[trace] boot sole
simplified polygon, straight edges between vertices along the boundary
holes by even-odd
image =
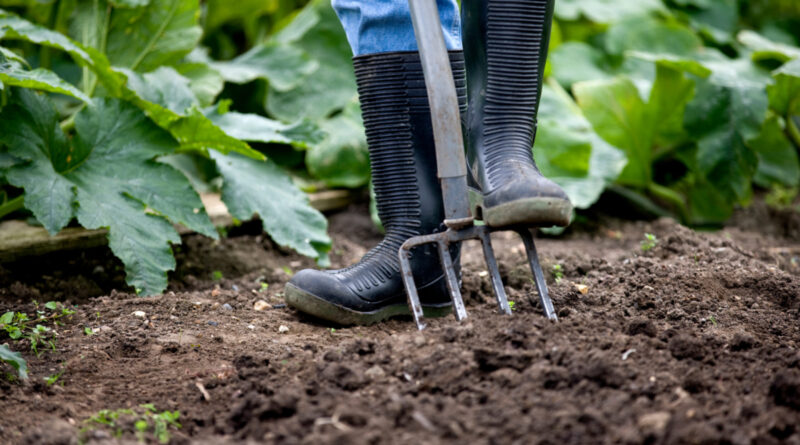
[[[406,304],[395,304],[387,306],[372,312],[366,312],[356,311],[327,301],[288,282],[284,292],[284,299],[288,305],[300,311],[318,318],[341,325],[370,325],[397,316],[406,315],[410,316],[411,312]],[[453,311],[450,302],[439,305],[423,305],[423,312],[425,317],[429,318],[444,317]]]
[[[559,198],[537,197],[525,198],[486,208],[483,204],[483,195],[480,191],[470,188],[469,193],[470,204],[473,216],[477,219],[482,220],[487,226],[495,228],[500,227],[527,226],[545,227],[556,226],[566,227],[570,222],[573,208],[570,202]]]

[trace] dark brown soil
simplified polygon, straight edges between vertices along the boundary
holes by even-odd
[[[113,431],[94,428],[79,434],[85,420],[101,409],[120,409],[151,402],[160,410],[180,410],[182,429],[172,432],[173,443],[485,443],[489,444],[656,443],[749,444],[800,443],[800,237],[795,214],[767,215],[751,212],[737,217],[735,226],[716,233],[698,233],[665,220],[648,223],[604,222],[590,232],[572,232],[562,238],[538,240],[560,322],[551,324],[540,314],[521,243],[511,235],[496,234],[495,246],[515,313],[510,317],[495,314],[489,282],[476,246],[468,245],[464,255],[464,290],[470,317],[460,324],[451,317],[431,321],[422,334],[406,318],[369,327],[335,328],[304,317],[282,305],[282,289],[291,272],[310,265],[309,261],[283,251],[246,225],[216,244],[199,236],[186,237],[178,255],[179,265],[166,295],[143,299],[126,292],[120,267],[104,249],[60,254],[0,267],[0,310],[34,310],[31,301],[61,300],[75,306],[76,315],[58,330],[58,348],[36,358],[23,343],[10,343],[27,357],[32,375],[27,383],[0,382],[0,442],[30,444],[95,443],[137,442],[132,422],[122,425],[122,438],[114,439]],[[381,238],[361,207],[331,216],[335,266],[350,264]],[[644,253],[639,247],[645,232],[657,234],[658,246]],[[43,378],[64,370],[58,382],[48,387]],[[560,264],[564,277],[555,283],[551,267]],[[264,312],[253,309],[259,299],[271,304]],[[83,334],[86,326],[97,330],[91,337]]]

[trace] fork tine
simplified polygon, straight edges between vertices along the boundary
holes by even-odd
[[[549,295],[545,279],[540,265],[538,256],[531,231],[526,229],[518,232],[523,241],[534,278],[534,280],[544,312],[548,319],[555,321],[558,319]]]
[[[402,276],[411,312],[417,327],[420,331],[424,330],[426,326],[423,320],[423,310],[420,302],[411,267],[410,260],[411,252],[405,248],[401,248],[399,252],[399,256]]]
[[[511,311],[501,278],[491,242],[491,237],[489,231],[484,229],[478,232],[483,249],[485,260],[489,271],[494,292],[500,311],[511,316]]]
[[[452,260],[448,246],[444,241],[437,242],[441,264],[445,274],[447,287],[453,304],[455,316],[458,321],[461,321],[468,317],[465,308],[460,291],[460,287],[454,269]]]

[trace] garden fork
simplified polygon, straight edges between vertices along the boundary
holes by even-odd
[[[502,313],[510,315],[511,311],[499,272],[491,241],[490,235],[494,230],[484,225],[476,225],[469,206],[466,177],[467,173],[457,94],[435,0],[409,0],[412,19],[421,59],[431,112],[438,171],[445,209],[444,232],[412,237],[403,244],[398,252],[404,284],[412,314],[419,330],[424,330],[423,312],[411,268],[411,249],[426,244],[436,244],[456,318],[459,322],[467,317],[458,281],[448,246],[467,240],[480,240],[489,271],[496,300]],[[511,228],[520,235],[524,243],[540,301],[546,316],[551,320],[557,320],[539,261],[531,231],[528,227]]]

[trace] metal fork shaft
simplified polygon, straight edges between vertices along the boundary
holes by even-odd
[[[482,245],[484,256],[490,276],[496,300],[501,312],[510,315],[511,311],[503,285],[496,259],[491,242],[491,238],[489,233],[484,226],[483,230],[477,231]]]
[[[460,291],[460,286],[456,276],[452,260],[448,246],[445,242],[437,242],[442,268],[445,274],[447,286],[454,309],[456,320],[461,321],[468,317],[466,311]]]
[[[399,255],[402,276],[409,304],[415,323],[420,331],[425,329],[426,325],[423,322],[423,311],[416,286],[410,262],[411,251],[402,247],[400,248]]]
[[[531,270],[533,274],[535,284],[544,312],[548,319],[555,321],[558,319],[548,292],[546,283],[539,261],[538,256],[532,234],[528,229],[518,230],[518,233],[522,239],[525,246]]]

